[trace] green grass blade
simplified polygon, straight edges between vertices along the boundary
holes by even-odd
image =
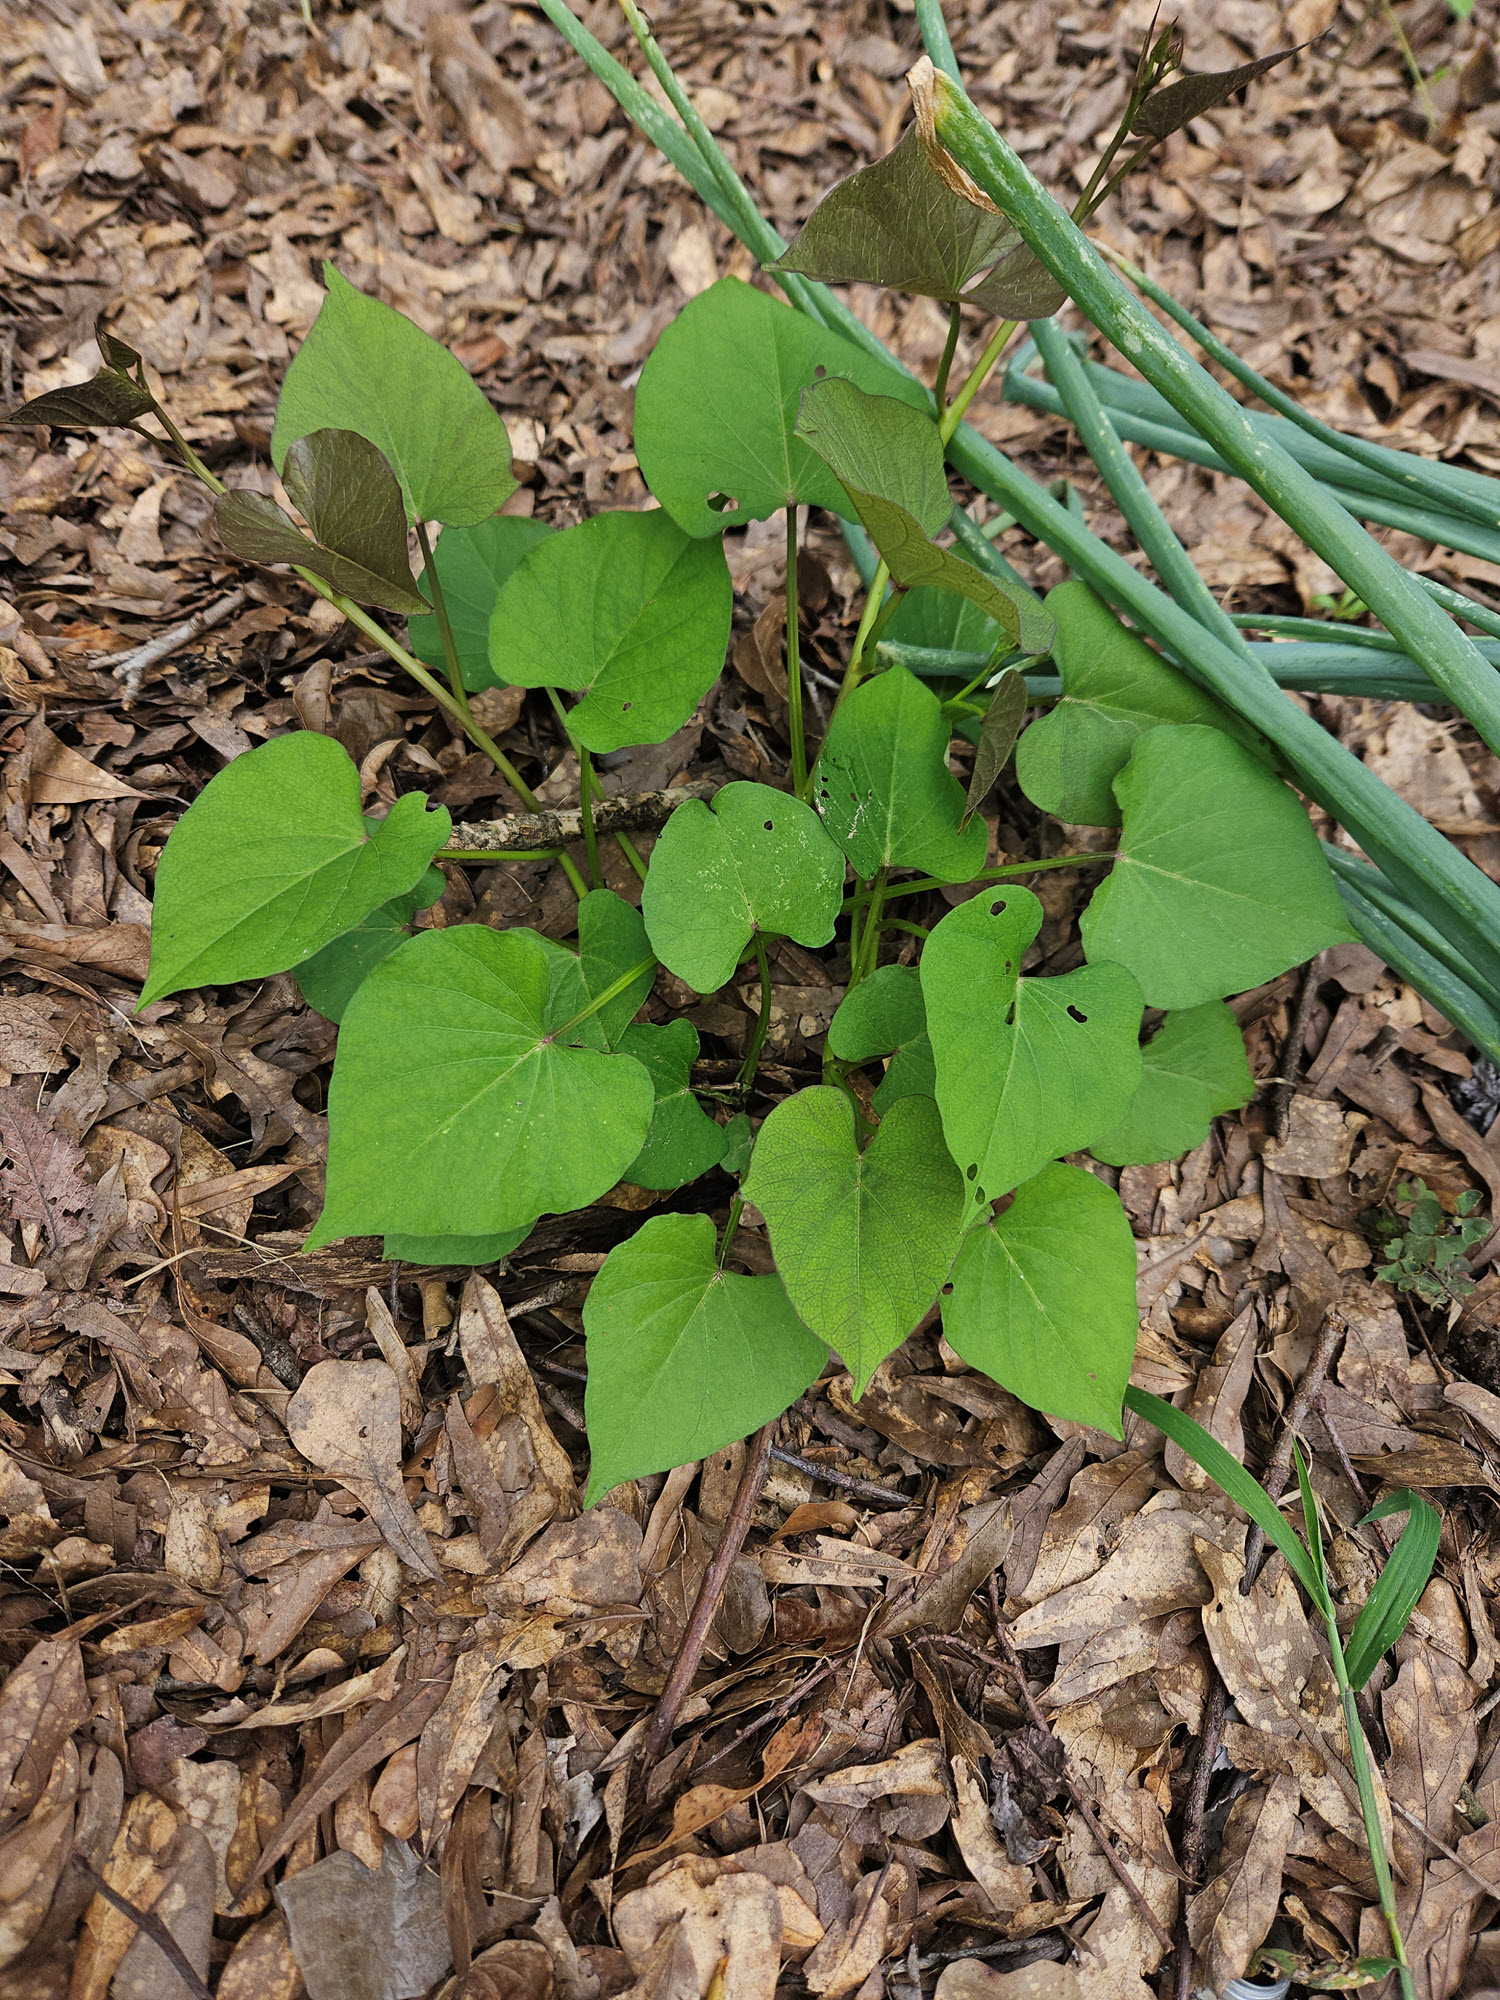
[[[1151,495],[1139,470],[1122,445],[1091,386],[1076,353],[1054,319],[1033,322],[1032,335],[1071,420],[1109,490],[1166,588],[1183,609],[1247,661],[1254,659],[1236,625],[1214,597]]]
[[[1281,748],[1303,785],[1438,923],[1481,961],[1487,956],[1486,937],[1500,937],[1500,890],[1310,717],[1282,699],[1271,680],[1247,672],[1242,661],[1085,527],[1085,523],[968,426],[962,424],[950,442],[949,457],[956,468],[1064,559],[1176,660],[1194,659],[1207,685]],[[727,207],[722,189],[683,131],[583,27],[562,0],[541,0],[544,10],[648,138],[660,147],[732,231],[764,262],[777,256],[786,245],[768,223]],[[785,275],[781,284],[791,302],[895,368],[905,368],[843,302],[819,284]]]
[[[1005,212],[1026,242],[1089,318],[1306,542],[1325,559],[1414,657],[1419,659],[1492,748],[1500,747],[1500,683],[1460,630],[1411,579],[1409,575],[1288,452],[1257,434],[1243,409],[1163,328],[1129,291],[1020,159],[951,79],[935,80],[936,136],[985,193]]]
[[[1406,1511],[1409,1519],[1362,1609],[1345,1645],[1345,1658],[1350,1684],[1357,1691],[1364,1686],[1380,1659],[1399,1638],[1433,1571],[1441,1532],[1441,1518],[1428,1502],[1407,1488],[1387,1496],[1365,1519]]]
[[[1125,1391],[1124,1405],[1178,1444],[1223,1491],[1251,1517],[1283,1555],[1318,1609],[1326,1613],[1329,1599],[1313,1559],[1280,1510],[1253,1476],[1216,1440],[1184,1412],[1149,1393],[1132,1386]]]
[[[1335,874],[1347,915],[1364,943],[1400,976],[1417,989],[1494,1062],[1500,1063],[1500,1013],[1492,1002],[1420,944],[1400,922],[1360,892],[1335,865]]]

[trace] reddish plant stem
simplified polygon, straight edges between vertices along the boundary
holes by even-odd
[[[706,1570],[677,1659],[665,1685],[642,1748],[642,1762],[648,1768],[661,1758],[699,1663],[731,1569],[742,1548],[750,1523],[751,1515],[767,1471],[775,1423],[763,1427],[752,1444],[735,1502],[719,1543]]]

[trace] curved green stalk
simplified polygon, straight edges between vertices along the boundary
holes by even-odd
[[[800,619],[798,585],[797,507],[789,502],[786,511],[785,654],[788,700],[788,729],[790,738],[793,791],[799,799],[806,797],[809,776],[803,711],[803,687],[800,662]]]
[[[1198,346],[1245,387],[1308,434],[1384,479],[1395,481],[1416,496],[1465,515],[1482,526],[1500,529],[1500,482],[1493,482],[1494,496],[1487,503],[1444,476],[1443,470],[1412,454],[1401,454],[1340,432],[1311,415],[1299,402],[1252,368],[1158,284],[1118,252],[1100,246],[1132,284],[1192,337]]]
[[[757,1020],[737,1078],[738,1087],[743,1091],[749,1088],[757,1072],[767,1036],[772,1006],[772,987],[770,970],[764,940],[760,932],[755,931],[753,941],[760,982],[760,1000]]]
[[[938,76],[934,92],[936,137],[1004,213],[1057,281],[1094,323],[1198,431],[1214,444],[1237,473],[1339,574],[1462,710],[1492,749],[1500,746],[1500,683],[1450,618],[1443,614],[1403,569],[1292,456],[1256,433],[1243,409],[1145,310],[1011,148],[951,80]]]
[[[1177,603],[1203,626],[1253,665],[1248,643],[1214,597],[1150,493],[1145,480],[1114,431],[1072,347],[1053,318],[1033,322],[1032,335],[1071,420],[1109,490],[1158,575]]]

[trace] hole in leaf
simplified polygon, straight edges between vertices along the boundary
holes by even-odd
[[[978,1168],[977,1162],[970,1165],[966,1171],[966,1178],[972,1182],[976,1179]]]
[[[622,705],[622,713],[627,712],[633,707],[633,701],[625,701]]]
[[[822,364],[818,364],[814,370],[814,378],[820,380],[826,379],[827,373],[826,367]]]
[[[1012,1027],[1015,1025],[1016,1013],[1016,1005],[1013,1000],[1007,1010],[1004,1024],[1008,1027]]]
[[[1076,1022],[1082,1024],[1087,1022],[1088,1017],[1074,1005],[1069,1004],[1066,1011],[1069,1017]]]
[[[773,822],[768,819],[764,824],[764,829],[768,831],[773,830]]]
[[[711,510],[718,512],[736,511],[738,505],[737,500],[721,491],[707,496],[706,503]]]
[[[991,906],[990,911],[991,916],[997,916],[1005,911],[1007,907],[1006,901],[1004,899],[995,901]],[[1007,971],[1010,969],[1007,963]]]
[[[951,1296],[954,1289],[953,1285],[951,1281],[946,1283],[940,1288],[941,1296],[946,1297]]]

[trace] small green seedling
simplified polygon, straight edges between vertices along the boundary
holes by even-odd
[[[1476,1213],[1484,1197],[1476,1190],[1467,1190],[1456,1199],[1452,1226],[1436,1194],[1421,1179],[1397,1184],[1398,1200],[1412,1204],[1403,1229],[1399,1219],[1381,1215],[1374,1224],[1374,1235],[1387,1260],[1376,1267],[1377,1275],[1404,1291],[1414,1292],[1424,1299],[1459,1301],[1474,1292],[1474,1281],[1467,1268],[1468,1255],[1490,1233],[1490,1218]]]
[[[1441,1531],[1441,1517],[1420,1495],[1407,1489],[1391,1492],[1365,1517],[1365,1521],[1405,1514],[1408,1520],[1346,1638],[1338,1631],[1338,1609],[1327,1575],[1320,1513],[1301,1451],[1293,1447],[1306,1541],[1298,1537],[1277,1503],[1236,1458],[1190,1417],[1149,1393],[1130,1386],[1125,1393],[1125,1406],[1176,1443],[1260,1528],[1285,1559],[1323,1624],[1347,1733],[1350,1766],[1356,1783],[1381,1908],[1391,1943],[1392,1961],[1404,2000],[1415,2000],[1416,1990],[1400,1930],[1394,1886],[1368,1748],[1355,1698],[1407,1625],[1433,1571]]]
[[[308,1245],[378,1235],[393,1258],[478,1263],[505,1256],[542,1216],[582,1210],[623,1181],[676,1198],[607,1257],[585,1304],[592,1500],[619,1482],[708,1454],[779,1415],[838,1353],[861,1393],[872,1372],[936,1307],[956,1351],[1035,1407],[1118,1434],[1136,1335],[1133,1234],[1110,1179],[1077,1163],[1163,1160],[1193,1146],[1254,1087],[1227,997],[1353,934],[1311,823],[1264,739],[1073,579],[1040,600],[954,501],[945,456],[957,422],[1004,346],[1002,327],[950,394],[959,316],[1050,312],[1061,292],[993,205],[951,184],[918,134],[831,192],[780,264],[789,289],[813,276],[891,284],[947,303],[954,339],[929,385],[752,285],[726,277],[689,302],[660,335],[636,390],[634,443],[656,510],[600,513],[560,532],[500,513],[515,484],[502,420],[452,353],[328,265],[323,310],[286,372],[271,447],[284,498],[226,490],[181,437],[134,352],[101,330],[102,374],[15,411],[11,422],[162,429],[184,464],[215,492],[219,540],[244,561],[290,569],[411,675],[530,807],[526,746],[508,753],[478,721],[469,696],[492,686],[534,690],[534,719],[577,758],[582,853],[549,849],[578,894],[576,935],[565,944],[525,926],[422,926],[450,867],[494,860],[455,847],[448,812],[411,790],[378,819],[362,815],[358,769],[333,738],[297,731],[236,758],[182,815],[158,865],[148,1003],[197,987],[291,972],[340,1032],[330,1091],[326,1204]],[[723,671],[733,608],[725,534],[784,511],[787,530],[789,788],[737,781],[676,809],[645,859],[626,841],[641,908],[603,886],[597,757],[669,739]],[[824,740],[806,735],[798,664],[797,521],[802,508],[831,513],[870,549],[873,578]],[[831,953],[843,990],[819,1081],[783,1096],[762,1071],[777,941]],[[1181,43],[1170,30],[1142,52],[1123,119],[1079,207],[1086,214],[1149,149],[1269,66],[1171,82]],[[662,967],[697,994],[759,989],[759,1010],[735,1081],[703,1079],[697,1028],[685,1017],[637,1019]],[[1100,846],[992,865],[983,801],[1015,760],[1013,782],[1039,814],[1110,830]],[[1090,870],[1080,961],[1057,973],[1037,962],[1044,906],[1018,878],[1060,864]],[[891,632],[979,648],[983,672],[926,680],[879,651]],[[728,1268],[743,1199],[763,1216],[775,1269],[744,1277]],[[902,898],[948,889],[930,931],[901,917]],[[1043,717],[1027,677],[1051,671],[1062,693]],[[961,731],[975,744],[967,784],[949,763]],[[1166,1010],[1142,1048],[1146,1008]]]

